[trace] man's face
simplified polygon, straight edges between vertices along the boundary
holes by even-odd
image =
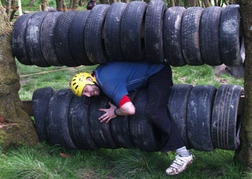
[[[82,96],[84,95],[88,97],[94,96],[98,96],[100,94],[100,90],[98,86],[94,85],[87,84],[84,88],[82,92]],[[92,79],[90,78],[88,78],[86,79],[89,80],[91,79],[92,82]]]
[[[98,96],[100,93],[100,89],[95,85],[91,85],[87,84],[84,88],[82,92],[82,97],[84,95],[88,97],[94,96]]]

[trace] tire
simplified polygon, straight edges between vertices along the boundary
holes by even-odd
[[[89,15],[90,11],[80,11],[75,17],[72,22],[70,26],[69,33],[69,44],[70,50],[75,62],[79,65],[93,65],[93,63],[89,60],[85,50],[85,36],[84,36],[86,21]]]
[[[57,21],[57,19],[64,13],[60,12],[57,12],[51,12],[47,14],[42,22],[40,32],[40,44],[42,53],[45,60],[49,65],[58,66],[62,66],[62,65],[58,59],[56,54],[55,43],[55,36],[54,31]]]
[[[119,147],[126,148],[133,148],[135,147],[133,142],[131,138],[129,124],[129,116],[117,116],[117,117],[111,120],[110,123],[110,128],[111,134],[115,142]],[[129,93],[129,97],[131,101],[133,100],[137,92],[135,91],[133,91]]]
[[[127,6],[125,10],[122,18],[121,35],[121,46],[123,55],[126,60],[131,61],[137,62],[141,61],[145,58],[146,54],[145,53],[144,40],[141,36],[142,28],[142,24],[144,20],[145,11],[147,7],[147,3],[139,1],[131,1]]]
[[[101,111],[98,110],[101,108],[109,108],[108,101],[108,97],[105,95],[100,95],[98,96],[92,97],[92,99],[89,110],[89,118],[88,120],[90,125],[90,129],[91,135],[98,147],[105,148],[114,149],[118,148],[112,137],[110,130],[110,122],[108,123],[102,122],[102,123],[97,119],[105,113]]]
[[[90,98],[84,96],[80,97],[74,95],[70,103],[69,108],[69,131],[72,139],[74,143],[78,149],[82,149],[89,150],[97,149],[98,147],[94,142],[90,132],[90,127],[88,121],[88,117],[89,113],[88,113],[91,100]]]
[[[219,37],[220,29],[220,18],[222,10],[222,7],[213,6],[205,9],[202,14],[200,22],[200,47],[202,58],[203,61],[207,64],[213,66],[221,65],[223,62],[221,61],[220,52],[220,47],[219,43],[220,41]]]
[[[136,147],[143,150],[148,151],[160,151],[161,149],[161,134],[146,115],[147,92],[147,88],[142,88],[144,89],[139,90],[133,101],[132,101],[136,108],[136,111],[134,115],[130,116],[130,131],[133,142]]]
[[[51,98],[55,92],[54,88],[50,87],[46,87],[44,88],[38,89],[34,91],[32,98],[32,102],[33,114],[35,122],[36,130],[41,141],[49,141],[49,137],[48,136],[46,127],[47,125],[47,119],[49,102]]]
[[[222,11],[220,22],[220,45],[221,59],[225,65],[230,66],[240,66],[242,62],[242,60],[240,52],[241,48],[240,47],[240,18],[239,5],[230,5],[225,7]]]
[[[240,98],[243,94],[244,93],[244,89],[240,86],[234,85],[221,85],[218,89],[215,97],[213,109],[212,120],[212,139],[214,147],[217,148],[228,150],[236,150],[238,147],[240,143],[239,135],[240,133],[242,115],[238,115],[238,109]]]
[[[113,3],[110,7],[107,13],[104,26],[104,40],[106,52],[109,58],[113,61],[123,61],[124,59],[123,54],[122,56],[121,41],[121,28],[122,16],[127,5],[126,3]]]
[[[145,25],[145,38],[146,58],[147,58],[149,62],[156,63],[160,63],[164,61],[163,39],[163,22],[164,14],[167,8],[167,7],[164,1],[156,1],[152,0],[148,5],[146,10]]]
[[[68,12],[64,12],[57,20],[56,26],[54,31],[55,37],[55,44],[57,57],[63,65],[65,65],[71,67],[78,66],[78,65],[74,60],[71,54],[69,46],[69,30],[71,23],[74,18],[78,13],[78,11],[66,11]]]
[[[69,104],[73,96],[71,89],[62,89],[58,91],[51,97],[49,104],[48,113],[47,133],[52,144],[56,145],[59,144],[64,147],[68,149],[77,149],[77,148],[73,142],[70,135],[68,125],[68,120]]]
[[[15,21],[12,33],[12,46],[13,52],[19,62],[25,65],[32,65],[32,63],[29,58],[26,49],[26,37],[27,23],[32,14],[25,14],[21,16]]]
[[[50,66],[45,60],[42,53],[40,45],[40,29],[42,22],[44,18],[49,12],[45,11],[40,11],[42,12],[38,12],[32,15],[28,21],[26,33],[26,48],[29,58],[33,64],[42,67],[46,67]]]
[[[182,19],[183,15],[186,10],[184,7],[180,7],[176,6],[170,8],[165,12],[164,19],[163,37],[165,58],[167,61],[169,65],[176,66],[182,66],[186,65],[186,63],[183,56],[182,49],[181,38]]]
[[[192,85],[184,84],[176,84],[178,85],[174,85],[171,87],[171,91],[167,106],[170,112],[170,115],[177,125],[181,135],[183,141],[187,148],[188,149],[192,148],[191,147],[187,136],[187,120],[186,122],[187,116],[187,108],[188,100],[190,92],[193,87]]]
[[[193,88],[190,93],[189,96],[187,108],[187,133],[190,144],[193,149],[201,151],[212,151],[215,149],[212,142],[211,135],[211,127],[212,111],[214,99],[217,90],[214,86],[206,85],[198,85]]]
[[[109,60],[109,59],[105,51],[104,39],[102,37],[102,32],[105,19],[107,12],[109,9],[110,5],[104,4],[100,4],[95,6],[94,7],[90,13],[86,22],[85,33],[85,47],[87,55],[88,56],[90,61],[94,64],[106,64]]]
[[[200,48],[199,33],[200,20],[203,10],[203,8],[199,7],[191,7],[187,9],[183,15],[182,24],[182,50],[184,58],[187,64],[190,65],[196,66],[203,65],[203,62],[201,58]]]

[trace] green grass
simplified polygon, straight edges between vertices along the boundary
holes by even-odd
[[[234,157],[234,151],[230,151],[218,149],[212,152],[206,152],[190,150],[194,156],[194,162],[186,171],[177,176],[166,176],[165,170],[175,158],[175,152],[164,153],[158,152],[147,152],[136,149],[99,149],[91,151],[87,150],[69,150],[59,146],[53,146],[49,143],[40,142],[37,146],[31,147],[24,146],[20,147],[13,147],[5,151],[0,150],[0,178],[7,179],[60,179],[64,178],[69,179],[84,179],[88,178],[95,179],[99,178],[104,179],[127,178],[140,179],[161,179],[165,178],[178,179],[204,179],[208,178],[213,179],[237,179],[244,178],[242,173],[243,167],[239,162],[235,164]],[[58,90],[64,88],[69,88],[68,84],[71,79],[76,73],[84,71],[92,72],[96,66],[87,67],[81,66],[76,68],[60,67],[52,67],[44,68],[33,66],[25,66],[16,61],[17,65],[17,70],[20,77],[21,88],[19,92],[21,100],[31,100],[33,92],[39,88],[51,86]],[[221,84],[235,84],[243,86],[243,79],[235,79],[228,75],[216,76],[212,66],[203,65],[195,67],[190,66],[178,67],[172,67],[173,73],[173,79],[175,84],[184,83],[195,85],[213,85],[218,88]],[[62,157],[60,153],[68,154],[68,157]],[[65,69],[60,71],[53,71],[53,70]]]

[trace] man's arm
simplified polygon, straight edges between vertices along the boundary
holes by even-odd
[[[98,109],[101,111],[106,112],[99,118],[100,122],[102,122],[106,121],[106,123],[107,123],[112,119],[116,117],[117,117],[117,115],[124,116],[133,115],[135,114],[135,107],[131,101],[125,103],[119,108],[118,108],[114,105],[109,102],[110,108],[106,109]],[[117,114],[116,116],[114,112],[116,110],[117,112]]]

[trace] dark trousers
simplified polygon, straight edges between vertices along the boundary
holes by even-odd
[[[164,67],[158,72],[149,77],[147,86],[148,90],[148,98],[146,110],[147,116],[151,119],[154,124],[160,131],[162,135],[162,147],[161,151],[164,152],[172,151],[184,146],[180,133],[176,124],[171,117],[167,105],[170,93],[170,88],[173,84],[172,79],[172,73],[171,69],[169,65],[167,65]]]

